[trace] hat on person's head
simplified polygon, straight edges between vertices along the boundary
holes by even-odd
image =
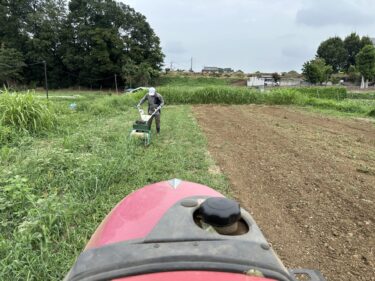
[[[153,96],[154,94],[155,96],[156,90],[156,89],[152,87],[150,88],[149,89],[149,93],[148,91],[149,95]]]

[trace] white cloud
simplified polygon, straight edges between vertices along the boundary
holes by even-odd
[[[166,55],[165,63],[175,62],[175,67],[190,69],[190,58],[194,57],[194,69],[199,70],[206,65],[229,67],[246,71],[285,71],[293,69],[300,70],[303,63],[313,57],[320,42],[332,36],[345,36],[354,31],[362,35],[375,36],[375,0],[226,0],[126,0],[125,2],[146,16],[151,25],[161,40],[163,49]]]
[[[296,18],[297,23],[303,24],[310,26],[321,27],[331,25],[342,25],[357,26],[373,24],[375,20],[374,13],[374,6],[373,2],[365,1],[351,1],[347,0],[337,1],[331,1],[316,0],[312,1],[308,1],[308,5],[298,11]]]

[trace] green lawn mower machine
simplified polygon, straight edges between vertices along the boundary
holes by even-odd
[[[131,137],[143,140],[143,141],[146,146],[150,144],[151,140],[151,124],[152,119],[159,109],[155,110],[153,114],[151,115],[145,114],[144,110],[138,106],[137,106],[141,119],[137,120],[133,123],[132,130],[130,134]]]

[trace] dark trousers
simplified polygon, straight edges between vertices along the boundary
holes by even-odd
[[[154,118],[155,120],[156,126],[156,130],[158,134],[160,131],[160,114],[158,114],[154,115],[148,122],[148,125],[151,130],[151,126],[152,124]]]

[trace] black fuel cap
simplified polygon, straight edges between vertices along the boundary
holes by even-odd
[[[241,216],[240,206],[238,202],[226,198],[218,197],[212,197],[205,200],[201,205],[199,209],[199,212],[202,217],[204,222],[210,225],[218,227],[224,227],[229,226],[233,224],[239,220]]]

